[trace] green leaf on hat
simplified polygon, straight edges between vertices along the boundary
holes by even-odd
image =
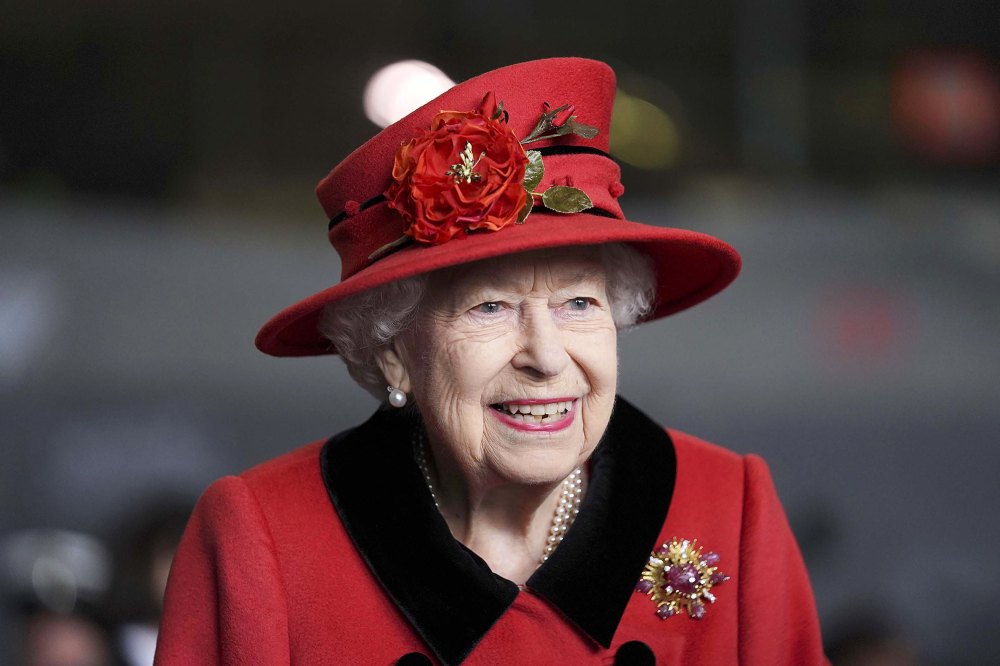
[[[542,195],[542,201],[546,208],[560,213],[577,213],[593,207],[593,203],[587,194],[578,188],[563,186],[551,186]]]
[[[536,189],[540,183],[544,174],[544,167],[541,152],[534,150],[525,151],[529,161],[526,167],[524,181],[524,187],[530,193]]]
[[[574,115],[566,121],[565,126],[570,128],[573,133],[586,139],[592,139],[599,133],[599,129],[596,127],[576,122]]]
[[[526,219],[530,214],[532,210],[534,202],[534,197],[529,191],[528,197],[525,204],[519,213],[515,224],[523,224]]]

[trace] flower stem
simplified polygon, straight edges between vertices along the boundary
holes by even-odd
[[[410,237],[404,235],[397,239],[380,247],[368,256],[368,260],[371,261],[377,259],[386,254],[408,243],[411,239]]]

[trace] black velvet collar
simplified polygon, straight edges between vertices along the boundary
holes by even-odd
[[[519,591],[514,583],[493,573],[482,559],[455,540],[434,505],[412,456],[411,440],[414,422],[400,411],[380,410],[362,425],[333,437],[323,448],[321,462],[324,483],[343,524],[372,573],[428,646],[444,664],[459,664],[514,601]],[[546,599],[603,647],[609,647],[635,584],[666,517],[674,486],[676,462],[673,444],[663,429],[626,401],[618,398],[607,432],[591,458],[591,479],[580,513],[557,550],[527,581],[527,588]]]

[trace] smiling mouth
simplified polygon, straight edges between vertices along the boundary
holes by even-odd
[[[533,401],[529,403],[513,401],[509,402],[492,404],[491,408],[519,423],[542,425],[555,423],[564,420],[573,409],[577,400],[573,399],[562,400],[544,403]]]

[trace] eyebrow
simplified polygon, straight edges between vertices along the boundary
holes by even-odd
[[[566,280],[561,280],[557,279],[557,284],[562,285],[574,284],[584,282],[606,282],[606,273],[603,268],[594,267],[589,269],[580,270],[568,276]]]

